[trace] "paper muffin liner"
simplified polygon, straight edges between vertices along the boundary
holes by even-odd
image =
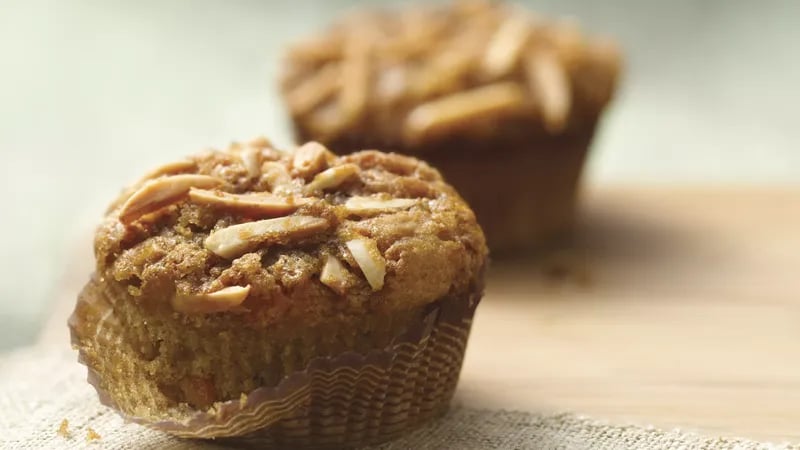
[[[239,399],[217,403],[210,411],[192,413],[179,420],[149,421],[140,417],[124,415],[126,419],[184,438],[215,439],[246,446],[313,447],[349,447],[373,444],[389,440],[445,412],[456,388],[475,308],[482,295],[477,292],[464,298],[445,298],[431,304],[422,318],[386,347],[363,354],[352,352],[312,359],[304,370],[288,374],[275,387],[260,387]],[[112,398],[105,392],[95,371],[89,366],[87,380],[96,388],[101,403],[118,410]],[[76,315],[72,315],[71,326],[75,326]],[[85,363],[83,354],[78,359]]]

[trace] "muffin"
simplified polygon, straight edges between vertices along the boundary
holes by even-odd
[[[546,21],[525,10],[495,2],[463,1],[444,6],[418,6],[396,11],[369,11],[349,15],[320,35],[292,45],[287,52],[281,89],[299,140],[317,140],[341,155],[373,146],[416,156],[435,165],[476,212],[493,253],[540,246],[568,233],[573,224],[579,180],[590,143],[602,111],[612,97],[620,68],[620,55],[613,41],[585,38],[572,21]]]
[[[331,447],[354,446],[385,441],[444,412],[454,392],[474,310],[481,297],[488,248],[472,211],[435,169],[411,157],[368,150],[338,157],[314,141],[287,152],[276,150],[263,138],[247,144],[235,144],[225,151],[211,151],[159,167],[126,191],[111,206],[95,235],[96,272],[80,295],[69,323],[73,343],[102,402],[131,420],[183,437],[222,438],[260,445]]]

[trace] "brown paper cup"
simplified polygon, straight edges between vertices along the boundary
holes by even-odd
[[[261,387],[238,399],[219,403],[209,411],[190,414],[179,420],[152,422],[133,416],[125,416],[129,420],[185,438],[217,438],[232,443],[257,446],[304,447],[351,447],[379,443],[393,438],[446,411],[456,386],[471,325],[473,314],[482,294],[477,293],[466,298],[448,298],[432,303],[422,319],[385,348],[363,354],[348,352],[331,357],[320,357],[312,360],[304,370],[287,375],[275,387]],[[118,409],[111,398],[104,391],[94,371],[90,367],[88,380],[96,389],[102,404]]]

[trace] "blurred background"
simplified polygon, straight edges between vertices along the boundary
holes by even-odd
[[[0,223],[4,246],[0,267],[0,350],[32,342],[75,252],[90,258],[89,231],[117,190],[154,165],[200,149],[265,134],[282,146],[292,142],[288,123],[276,95],[275,79],[284,43],[322,27],[344,9],[363,4],[391,3],[346,0],[238,1],[174,1],[4,0],[0,5],[0,178],[6,199]],[[576,17],[588,31],[617,37],[627,53],[627,76],[595,142],[586,180],[593,185],[626,184],[800,185],[800,126],[796,125],[800,101],[799,2],[795,0],[747,1],[743,0],[603,1],[520,1],[543,13]]]

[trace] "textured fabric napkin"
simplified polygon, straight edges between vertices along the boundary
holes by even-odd
[[[85,381],[86,368],[77,363],[74,352],[51,346],[41,346],[19,350],[0,358],[0,449],[83,449],[87,448],[110,449],[224,449],[219,443],[181,440],[134,424],[126,423],[112,411],[99,404],[94,391]],[[800,449],[800,446],[764,444],[746,440],[705,437],[677,430],[664,431],[649,427],[614,425],[568,414],[540,415],[516,412],[455,409],[444,418],[401,439],[379,448],[384,450],[407,449],[590,449],[695,449],[699,450]],[[69,422],[64,434],[57,431],[65,418]],[[89,442],[87,438],[91,430],[99,436]]]

